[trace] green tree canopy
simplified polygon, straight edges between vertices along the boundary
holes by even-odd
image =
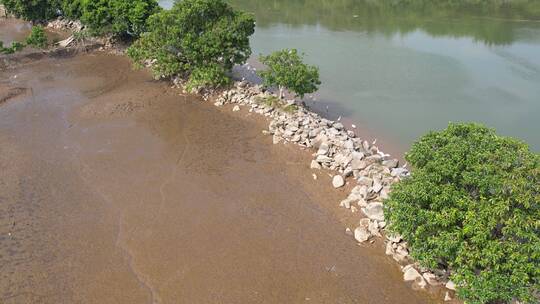
[[[6,9],[7,12],[14,15],[19,18],[32,21],[43,21],[48,20],[57,16],[57,0],[0,0],[0,3],[2,3]]]
[[[101,34],[109,32],[118,35],[128,35],[137,37],[146,30],[146,22],[149,17],[160,10],[159,6],[156,0],[82,0],[80,8],[81,10],[81,21],[93,32],[97,34]]]
[[[187,87],[191,89],[203,86],[217,86],[227,83],[229,79],[226,74],[236,64],[244,63],[251,54],[249,38],[254,32],[255,25],[254,18],[249,14],[235,10],[223,0],[183,0],[175,3],[171,10],[163,10],[149,19],[147,32],[129,48],[128,54],[137,64],[143,64],[148,60],[153,60],[152,69],[157,76],[169,77],[175,75],[179,75],[189,80]]]
[[[391,231],[401,234],[410,246],[412,256],[422,264],[433,269],[445,268],[452,273],[451,277],[458,287],[458,295],[468,303],[509,303],[515,299],[528,303],[537,303],[540,284],[540,156],[529,151],[528,145],[513,139],[499,136],[492,130],[476,124],[450,124],[446,130],[429,133],[416,142],[405,158],[414,166],[411,177],[395,185],[389,199],[385,202],[385,215],[389,222]]]
[[[267,56],[260,56],[260,61],[267,66],[267,69],[259,72],[259,76],[263,78],[264,84],[266,87],[277,86],[280,92],[280,100],[283,95],[283,89],[285,88],[297,94],[298,96],[303,97],[305,94],[317,91],[318,87],[321,83],[319,77],[319,71],[317,67],[308,65],[303,62],[303,56],[299,54],[296,49],[286,49],[272,53]]]

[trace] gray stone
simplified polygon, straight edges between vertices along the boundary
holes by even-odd
[[[325,155],[318,155],[316,158],[316,160],[320,163],[331,163],[332,161],[333,160],[329,157]]]
[[[371,234],[376,236],[380,236],[378,222],[376,221],[371,221],[368,226],[368,229]]]
[[[454,291],[456,290],[456,286],[454,282],[450,280],[446,283],[445,287],[450,290]]]
[[[370,203],[364,208],[362,210],[367,217],[374,220],[380,221],[384,221],[384,219],[383,204],[379,202],[372,202],[374,203]]]
[[[353,170],[361,170],[365,169],[368,165],[368,163],[366,161],[358,159],[353,159],[351,163],[351,166]]]
[[[383,186],[377,181],[378,182],[375,182],[372,188],[372,190],[374,193],[378,193],[382,190]]]
[[[382,165],[388,168],[395,168],[399,165],[399,161],[396,159],[392,159],[390,160],[386,160],[382,162]]]
[[[237,105],[236,104],[233,108],[232,112],[233,110],[233,112],[240,111],[240,107]]]
[[[365,227],[360,226],[356,228],[354,232],[354,236],[357,241],[361,243],[367,241],[368,241],[371,236],[370,233]]]
[[[360,176],[362,177],[358,178],[357,182],[359,185],[363,185],[369,187],[371,187],[373,184],[373,179],[370,178],[365,176]]]
[[[335,128],[337,130],[343,130],[344,128],[343,124],[338,122],[333,124],[333,128]]]

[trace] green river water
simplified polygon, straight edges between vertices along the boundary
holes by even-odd
[[[500,134],[513,136],[528,142],[533,150],[540,151],[540,1],[524,1],[524,5],[510,9],[504,8],[453,7],[430,4],[394,4],[400,1],[324,0],[229,0],[235,7],[254,13],[257,20],[257,29],[252,41],[254,60],[260,52],[264,54],[283,48],[296,48],[306,53],[306,62],[320,66],[323,85],[309,105],[333,118],[343,116],[346,123],[359,125],[359,134],[377,138],[390,147],[390,152],[399,153],[405,152],[415,139],[430,130],[443,128],[451,121],[477,121],[496,129]],[[164,7],[170,6],[171,1],[161,1]]]

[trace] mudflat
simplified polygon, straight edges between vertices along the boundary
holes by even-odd
[[[379,246],[360,246],[344,232],[348,218],[336,206],[347,192],[332,189],[329,177],[323,173],[314,181],[309,170],[310,151],[303,151],[292,145],[272,145],[271,138],[260,133],[266,126],[262,118],[218,108],[194,96],[184,95],[164,82],[154,81],[146,71],[134,71],[125,57],[93,53],[27,61],[0,72],[0,235],[0,303],[366,303],[434,303],[427,293],[414,291],[402,281],[402,273]]]

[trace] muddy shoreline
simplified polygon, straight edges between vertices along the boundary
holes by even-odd
[[[267,303],[323,303],[339,301],[343,303],[436,303],[425,293],[416,292],[401,281],[401,273],[392,261],[381,254],[382,244],[359,247],[342,231],[356,220],[346,211],[334,207],[347,190],[332,191],[328,175],[313,181],[307,166],[312,153],[289,145],[271,145],[271,139],[260,132],[267,122],[261,117],[243,112],[231,112],[229,108],[218,109],[194,96],[182,96],[165,83],[155,81],[144,71],[133,71],[127,58],[98,53],[32,60],[0,73],[1,92],[23,87],[28,90],[6,100],[0,107],[0,135],[2,154],[2,179],[1,247],[0,263],[3,275],[0,281],[0,296],[4,303],[38,302],[45,303],[236,303],[240,302]]]

